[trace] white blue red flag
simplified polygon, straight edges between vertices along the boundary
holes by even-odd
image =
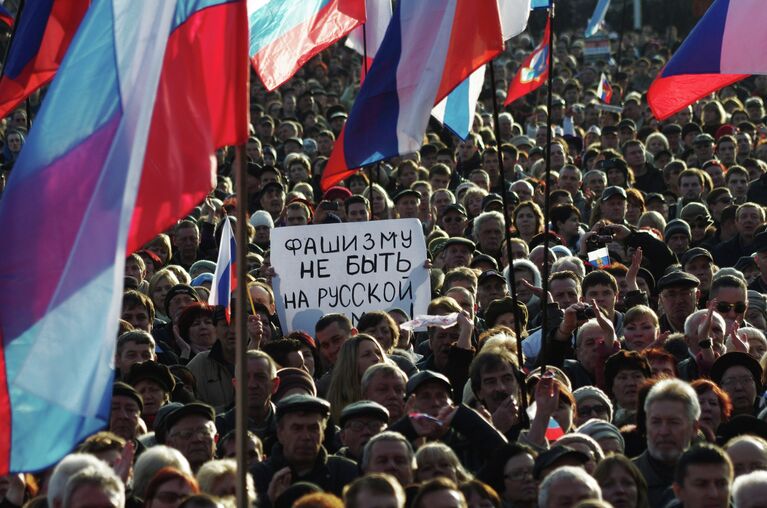
[[[595,35],[604,22],[605,17],[610,5],[610,0],[598,0],[597,4],[585,30],[585,37],[591,37]]]
[[[366,20],[363,26],[359,26],[350,32],[345,44],[349,48],[353,49],[358,53],[368,59],[362,64],[361,81],[362,83],[373,61],[382,42],[387,28],[392,16],[392,5],[391,0],[365,0]]]
[[[485,66],[478,69],[457,87],[432,110],[432,115],[462,139],[466,139],[471,131],[478,99],[483,87],[485,76]],[[498,0],[504,42],[525,30],[530,12],[530,0]]]
[[[36,0],[26,2],[16,28],[0,79],[0,118],[5,117],[32,93],[52,80],[88,7],[90,0]],[[6,21],[5,16],[0,17]]]
[[[762,0],[716,0],[694,28],[651,85],[647,94],[648,103],[655,117],[662,120],[721,88],[754,74],[767,74],[767,54],[764,50],[767,40],[767,10]]]
[[[250,29],[250,47],[249,52],[253,67],[268,90],[273,90],[289,79],[307,62],[315,55],[341,38],[365,21],[365,7],[364,0],[248,0],[248,14]]]
[[[227,321],[230,322],[231,310],[231,295],[236,285],[236,242],[231,225],[231,221],[227,218],[222,228],[222,232],[216,266],[208,302],[211,305],[224,307]]]
[[[338,139],[322,177],[321,187],[326,190],[353,173],[355,169],[396,155],[412,153],[418,150],[422,144],[431,109],[472,73],[503,50],[503,41],[497,0],[403,0],[398,3],[382,44],[356,99],[344,129]]]
[[[546,24],[542,40],[529,56],[525,59],[511,83],[504,104],[507,105],[535,90],[545,83],[548,75],[550,53],[549,40],[551,18],[549,17]]]
[[[191,182],[183,176],[187,173],[204,173],[209,192],[216,145],[244,142],[247,138],[247,36],[245,2],[234,0],[95,0],[87,13],[50,88],[0,202],[0,230],[13,249],[0,249],[0,473],[41,470],[56,462],[89,435],[105,427],[109,420],[115,339],[121,307],[126,254],[177,220],[174,192]],[[154,221],[137,222],[138,203],[158,216]],[[167,173],[177,183],[165,188],[157,173]],[[146,229],[139,224],[167,224],[162,229]],[[225,127],[209,118],[228,116]],[[225,94],[229,98],[207,97],[211,93]],[[232,111],[220,106],[231,102]]]
[[[606,104],[610,104],[613,94],[613,90],[605,74],[603,72],[601,75],[599,84],[597,90],[597,95],[602,102]]]

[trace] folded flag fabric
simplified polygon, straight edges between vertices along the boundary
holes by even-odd
[[[0,251],[0,473],[42,470],[56,462],[89,435],[105,427],[109,420],[116,335],[121,307],[126,251],[133,225],[134,204],[138,201],[150,161],[164,163],[164,173],[209,170],[217,137],[205,117],[192,110],[193,120],[178,110],[201,98],[195,90],[208,88],[187,77],[211,66],[213,60],[236,61],[239,74],[211,74],[208,81],[221,81],[233,89],[227,95],[247,97],[247,23],[245,2],[239,0],[95,0],[85,17],[50,88],[0,202],[0,231],[17,248]],[[205,155],[201,163],[178,146],[189,144],[188,129],[206,132]],[[247,121],[237,127],[240,143],[247,139]],[[174,121],[192,123],[186,130],[178,128]],[[174,153],[162,158],[157,146]],[[168,73],[179,75],[176,80],[166,78]],[[162,141],[152,147],[152,136]],[[247,111],[247,102],[237,105]],[[162,121],[169,114],[173,122]]]
[[[598,0],[597,4],[593,13],[588,22],[585,32],[585,37],[591,37],[596,34],[604,21],[605,17],[610,5],[610,0]]]
[[[483,87],[485,76],[485,66],[478,68],[467,80],[465,80],[457,87],[431,111],[433,116],[442,123],[461,139],[466,139],[472,127],[477,102]],[[501,19],[502,31],[504,42],[526,30],[530,9],[530,0],[498,0]]]
[[[549,17],[546,24],[542,40],[530,55],[525,60],[512,81],[510,85],[504,105],[510,104],[522,97],[535,90],[545,83],[548,77],[548,73],[550,53],[549,43],[551,18]]]
[[[14,18],[12,14],[2,5],[0,5],[0,22],[4,23],[9,27],[13,27],[14,22]]]
[[[403,0],[398,3],[381,46],[357,97],[345,126],[338,139],[322,177],[321,185],[324,191],[353,173],[355,169],[393,156],[416,152],[422,144],[431,109],[473,72],[502,51],[503,43],[497,0]]]
[[[691,104],[723,87],[745,78],[752,74],[767,74],[767,55],[763,50],[767,41],[767,32],[763,29],[767,22],[767,11],[762,0],[716,0],[694,28],[651,85],[647,95],[648,103],[656,118],[663,120]]]
[[[273,90],[289,79],[307,62],[318,53],[335,42],[365,21],[365,7],[364,0],[248,0],[248,14],[250,29],[250,56],[253,67],[268,90]]]
[[[565,433],[557,421],[552,417],[550,417],[547,429],[545,433],[545,436],[548,441],[552,443],[562,437]]]
[[[383,40],[387,28],[392,16],[392,7],[391,0],[365,0],[366,20],[363,26],[359,26],[350,32],[345,44],[348,47],[367,58],[361,70],[361,83],[363,82]]]
[[[613,90],[605,74],[602,72],[600,79],[599,85],[597,90],[597,94],[599,98],[603,103],[608,104],[610,103],[613,95]]]
[[[231,221],[227,218],[223,226],[216,267],[211,286],[208,303],[211,305],[224,307],[227,322],[230,322],[231,310],[231,294],[236,285],[236,243],[231,224]]]
[[[90,0],[36,0],[26,2],[15,31],[0,80],[0,118],[4,118],[32,93],[52,80],[89,5]]]

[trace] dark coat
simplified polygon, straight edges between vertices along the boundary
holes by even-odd
[[[648,451],[646,451],[632,460],[635,466],[639,469],[646,481],[648,486],[648,495],[649,505],[653,507],[663,507],[675,498],[673,491],[671,487],[674,479],[674,466],[670,467],[654,459],[650,456]]]

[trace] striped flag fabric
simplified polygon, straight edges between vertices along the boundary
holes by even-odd
[[[90,0],[35,0],[26,2],[21,16],[17,23],[16,30],[4,66],[0,86],[0,118],[6,117],[30,95],[53,79],[85,13],[90,3]]]
[[[650,86],[647,95],[648,104],[657,119],[663,120],[700,99],[724,87],[754,74],[767,75],[767,55],[763,50],[767,41],[767,31],[763,30],[767,22],[767,10],[762,0],[716,0],[693,29]]]
[[[274,90],[293,76],[304,64],[321,51],[335,42],[365,21],[365,0],[248,0],[248,15],[250,30],[250,47],[249,52],[253,67],[268,90]]]
[[[478,69],[466,80],[457,87],[432,110],[432,115],[459,137],[465,140],[471,131],[477,104],[484,82],[486,70],[484,66]],[[527,26],[530,10],[530,0],[498,0],[504,42],[524,31]]]
[[[235,290],[236,282],[236,243],[230,219],[226,218],[223,226],[216,266],[208,302],[211,305],[224,307],[227,322],[230,322],[231,312],[231,293]]]
[[[345,44],[348,47],[354,50],[362,56],[367,55],[367,61],[363,63],[361,71],[361,84],[363,82],[368,70],[371,66],[383,39],[387,28],[392,16],[392,5],[391,0],[365,0],[366,20],[363,26],[359,26],[350,32]]]
[[[502,51],[503,43],[497,0],[403,0],[398,3],[382,44],[356,99],[348,119],[338,139],[322,176],[321,187],[326,190],[356,172],[356,168],[398,155],[412,153],[418,150],[422,144],[431,109],[472,73]]]
[[[545,436],[548,441],[552,443],[562,437],[565,433],[557,421],[557,420],[550,416]]]
[[[598,0],[593,13],[589,20],[584,34],[586,38],[594,36],[603,24],[605,17],[610,5],[610,0]]]
[[[613,90],[605,74],[603,72],[601,75],[599,84],[597,90],[597,95],[602,102],[606,104],[610,104],[613,94]]]
[[[244,142],[247,138],[247,113],[247,22],[245,2],[241,0],[94,0],[73,40],[48,93],[0,201],[0,231],[15,248],[0,250],[0,474],[43,470],[58,461],[86,437],[106,426],[109,421],[116,337],[121,307],[126,253],[165,229],[135,230],[137,203],[151,208],[164,224],[174,212],[158,195],[144,192],[160,171],[183,183],[182,173],[201,173],[207,177],[208,193],[212,188],[211,171],[217,146]],[[228,116],[226,130],[209,117]],[[233,111],[220,108],[221,101],[232,101]],[[202,76],[209,71],[205,79],[188,79],[189,75]],[[224,94],[228,98],[206,96],[210,93]]]

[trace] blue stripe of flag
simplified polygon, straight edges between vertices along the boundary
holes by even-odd
[[[252,57],[262,49],[281,37],[294,28],[316,17],[332,0],[270,0],[267,4],[250,14],[249,23],[251,27],[249,49],[249,53]]]
[[[459,137],[465,140],[468,136],[473,118],[473,111],[469,112],[470,100],[470,82],[471,78],[467,78],[457,87],[450,93],[447,99],[444,116],[444,125],[447,127]]]

